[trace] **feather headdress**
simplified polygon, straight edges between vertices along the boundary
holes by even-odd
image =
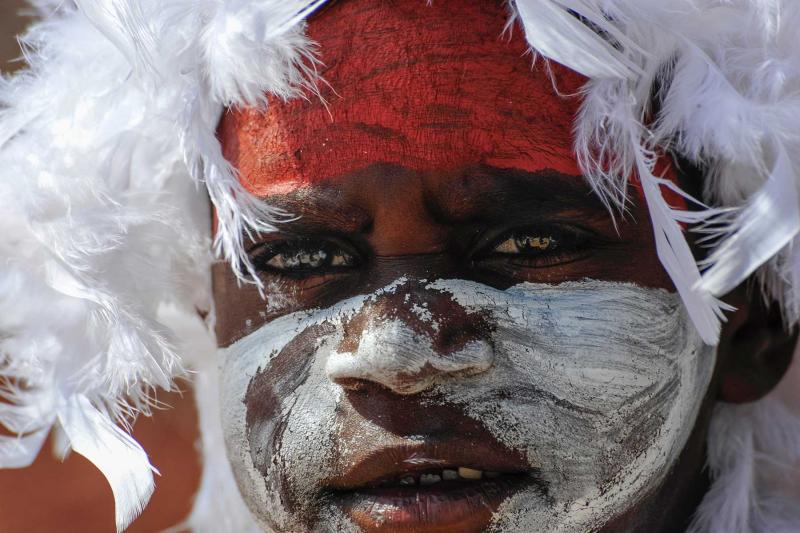
[[[187,330],[204,335],[197,310],[210,310],[208,271],[211,245],[207,205],[210,198],[219,220],[213,248],[245,282],[257,282],[243,248],[243,234],[270,230],[285,214],[246,194],[223,155],[214,133],[221,110],[233,104],[263,105],[266,93],[289,99],[314,86],[314,45],[304,36],[304,21],[325,0],[34,0],[41,19],[22,39],[29,68],[0,85],[0,252],[0,395],[0,423],[19,437],[0,436],[0,467],[23,467],[35,459],[51,427],[62,433],[70,447],[99,466],[112,485],[117,508],[117,527],[123,530],[145,505],[153,488],[152,470],[142,449],[118,424],[149,408],[152,388],[166,388],[189,366],[211,382],[210,348],[183,350]],[[717,342],[724,306],[717,298],[755,273],[767,298],[780,303],[789,326],[800,321],[800,205],[797,174],[800,167],[800,61],[796,28],[800,27],[800,4],[795,0],[514,0],[509,3],[510,23],[519,22],[534,52],[587,76],[583,105],[576,122],[576,153],[589,182],[612,211],[625,209],[628,176],[638,175],[653,222],[658,253],[705,342]],[[712,429],[710,460],[719,480],[744,476],[769,453],[781,458],[800,433],[800,423],[780,409],[771,410],[774,433],[754,434],[764,403],[749,410],[720,409]],[[735,494],[717,482],[702,506],[695,528],[710,529],[707,518],[741,501],[750,502],[723,530],[743,532],[765,518],[758,483],[746,481],[744,492]],[[707,171],[705,198],[691,198],[655,172],[655,159],[663,150],[676,152]],[[236,498],[210,405],[203,416],[207,487],[222,484]],[[684,236],[683,227],[692,226],[712,248],[706,259],[697,265]],[[738,455],[721,448],[712,431],[725,431],[739,424]],[[687,197],[698,209],[679,211],[664,199],[668,187]],[[228,523],[229,530],[242,531],[249,524],[246,514]],[[191,522],[202,530],[204,507],[198,506]],[[234,501],[227,509],[244,509]]]

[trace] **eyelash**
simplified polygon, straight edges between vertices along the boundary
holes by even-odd
[[[570,262],[580,258],[589,248],[595,235],[588,231],[571,226],[546,226],[540,227],[515,228],[492,240],[482,239],[483,243],[470,255],[475,264],[503,261],[509,266],[521,268],[542,268]],[[364,263],[363,255],[339,239],[329,238],[298,238],[260,244],[249,254],[257,271],[298,279],[302,279],[325,274],[343,273],[357,269]],[[311,264],[308,266],[298,266],[302,263]]]

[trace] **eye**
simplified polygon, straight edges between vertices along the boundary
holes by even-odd
[[[558,265],[584,257],[590,251],[593,235],[587,231],[571,226],[543,226],[518,228],[504,234],[479,251],[476,258],[480,262],[491,264],[522,268],[537,268]]]
[[[350,250],[344,245],[333,240],[321,239],[296,239],[266,243],[258,247],[253,254],[253,263],[257,270],[297,277],[304,277],[350,269],[358,266],[359,262],[356,253]]]
[[[559,245],[558,240],[552,235],[547,235],[532,233],[522,233],[513,235],[496,245],[493,252],[500,254],[514,254],[551,252],[557,249]]]

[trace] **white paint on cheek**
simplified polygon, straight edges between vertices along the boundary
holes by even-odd
[[[224,405],[223,420],[229,457],[245,500],[266,530],[302,531],[307,528],[289,509],[282,496],[288,488],[301,502],[318,487],[318,481],[332,472],[328,467],[336,444],[335,438],[338,433],[335,417],[336,404],[340,401],[341,389],[328,382],[323,369],[324,358],[313,361],[305,376],[288,375],[283,383],[280,376],[275,381],[275,393],[281,396],[276,416],[263,420],[256,430],[255,449],[246,423],[247,409],[245,395],[252,378],[263,368],[268,368],[271,361],[294,337],[310,325],[301,315],[278,320],[246,338],[234,351],[226,350],[223,386],[230,394],[223,394]],[[335,509],[328,509],[324,514],[325,523],[336,524],[336,531],[356,531],[355,527]],[[280,430],[283,438],[276,442],[271,438]],[[301,377],[299,385],[295,387],[294,380]]]
[[[228,453],[237,482],[246,502],[264,527],[281,528],[288,526],[292,519],[284,512],[282,504],[273,491],[267,485],[267,481],[254,465],[250,443],[247,433],[245,395],[249,384],[261,367],[267,364],[271,355],[277,354],[280,348],[288,343],[299,331],[299,323],[295,320],[276,320],[269,326],[265,326],[231,346],[219,351],[222,361],[222,421]],[[258,507],[264,505],[263,509]]]
[[[318,488],[320,480],[333,474],[329,459],[335,447],[343,444],[334,440],[338,433],[336,425],[336,409],[342,393],[341,388],[330,381],[324,369],[329,355],[342,336],[342,323],[363,307],[365,301],[391,292],[406,282],[406,278],[401,278],[370,295],[354,297],[325,310],[301,311],[278,318],[219,352],[222,366],[222,419],[229,459],[245,500],[264,528],[280,531],[301,531],[306,527],[286,509],[286,503],[281,498],[282,489],[286,488],[280,471],[289,472],[291,488],[299,497]],[[336,332],[328,337],[320,338],[315,353],[307,354],[312,361],[303,375],[275,376],[275,390],[279,397],[280,405],[275,417],[265,421],[259,431],[265,437],[256,451],[252,447],[246,421],[247,413],[245,399],[251,380],[263,370],[268,372],[275,359],[288,344],[304,331],[324,323],[335,324]],[[325,518],[328,522],[337,524],[336,530],[344,532],[357,529],[334,509],[327,509]],[[283,424],[284,437],[277,448],[270,438],[279,424]],[[269,465],[265,475],[257,468],[254,457]],[[378,444],[381,436],[374,434],[363,436]]]
[[[430,288],[448,292],[467,309],[491,313],[498,327],[494,337],[497,361],[492,372],[477,378],[446,382],[437,389],[445,400],[463,405],[469,415],[485,424],[500,441],[527,454],[530,464],[538,467],[552,502],[546,505],[534,489],[508,500],[496,518],[496,531],[588,531],[629,509],[648,490],[658,485],[679,456],[690,434],[711,377],[715,360],[713,348],[706,347],[692,326],[677,295],[632,285],[589,281],[552,285],[523,284],[501,292],[479,284],[461,281],[444,281],[431,284]],[[497,391],[515,391],[512,395],[498,399]]]

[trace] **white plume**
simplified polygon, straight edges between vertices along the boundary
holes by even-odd
[[[797,196],[797,172],[800,149],[796,119],[800,102],[800,56],[796,51],[795,29],[800,23],[800,5],[790,0],[670,0],[518,0],[513,4],[532,46],[541,54],[588,76],[585,99],[576,127],[576,152],[589,181],[610,207],[625,208],[629,177],[635,172],[642,183],[653,221],[659,255],[706,342],[715,343],[723,317],[717,300],[759,268],[775,268],[771,259],[784,250],[800,231]],[[712,168],[705,198],[718,207],[704,208],[688,214],[669,208],[659,192],[665,183],[655,187],[647,154],[657,150],[674,150],[699,165]],[[677,228],[687,222],[700,223],[716,247],[702,266],[707,269],[702,276]],[[760,274],[766,293],[777,297],[788,315],[793,305],[785,276]],[[690,198],[691,206],[703,205]]]
[[[800,419],[785,406],[777,395],[771,394],[752,404],[737,405],[723,404],[718,405],[712,419],[708,440],[708,466],[715,481],[699,508],[689,529],[689,533],[732,533],[765,532],[788,533],[796,530],[800,519],[800,509],[795,498],[800,485],[797,469],[800,463]]]

